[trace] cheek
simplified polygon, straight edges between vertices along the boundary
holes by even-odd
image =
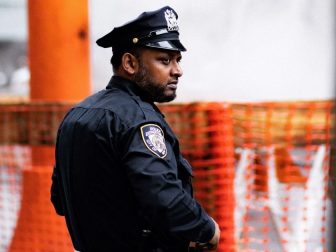
[[[157,83],[158,82],[160,84],[166,83],[168,78],[168,75],[164,73],[160,72],[156,72],[155,76],[154,77]]]
[[[150,68],[149,67],[148,71],[152,80],[159,83],[166,83],[169,78],[169,72],[168,68],[167,68],[163,66],[155,66]]]

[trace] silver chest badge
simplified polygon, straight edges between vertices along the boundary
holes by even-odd
[[[163,13],[165,14],[165,18],[167,22],[167,27],[168,31],[178,31],[179,29],[176,16],[174,12],[172,11],[174,10],[168,9]]]
[[[152,124],[147,124],[141,127],[141,133],[143,141],[145,145],[150,151],[156,155],[161,158],[164,158],[167,154],[167,149],[165,143],[165,141],[163,131],[158,125]]]

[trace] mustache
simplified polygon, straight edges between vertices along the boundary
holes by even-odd
[[[178,84],[178,77],[174,77],[176,78],[173,78],[169,80],[168,80],[167,84]]]

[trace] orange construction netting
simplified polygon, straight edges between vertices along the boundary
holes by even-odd
[[[198,103],[159,105],[179,139],[183,153],[193,166],[195,196],[220,225],[222,232],[219,251],[330,251],[332,237],[331,233],[333,193],[332,187],[335,183],[335,104],[331,101],[248,103],[241,104],[229,103]],[[0,252],[29,251],[39,252],[56,251],[73,251],[63,218],[56,215],[49,201],[50,178],[53,161],[53,151],[58,125],[71,104],[53,103],[7,103],[0,105]]]
[[[335,104],[330,101],[314,101],[310,102],[240,104],[233,104],[233,117],[235,148],[237,159],[235,177],[235,236],[237,247],[243,251],[330,251],[332,239],[332,194],[331,185],[335,184]]]

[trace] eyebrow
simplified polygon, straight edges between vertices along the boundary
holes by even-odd
[[[170,51],[166,53],[171,57],[173,57],[182,58],[182,54],[180,53],[175,52],[177,51]]]
[[[170,57],[171,58],[178,58],[180,60],[182,59],[182,55],[181,52],[177,51],[163,50],[159,50],[160,54],[162,55],[166,55]]]

